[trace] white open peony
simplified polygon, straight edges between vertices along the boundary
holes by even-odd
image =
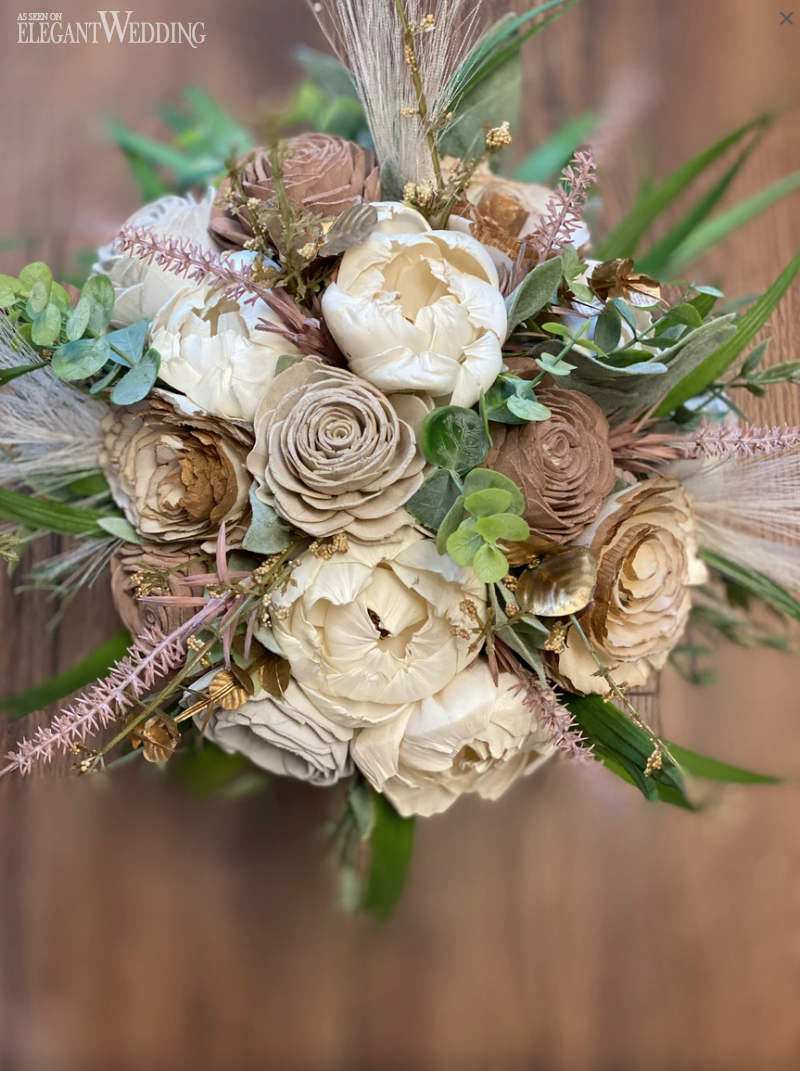
[[[370,237],[344,254],[337,279],[323,294],[322,307],[326,322],[354,372],[387,392],[420,391],[459,405],[472,406],[495,379],[502,367],[501,346],[506,334],[507,314],[494,263],[485,248],[468,234],[432,230],[420,214],[402,205],[379,204],[379,224]]]
[[[273,378],[280,356],[298,353],[294,345],[278,334],[257,328],[260,320],[278,324],[277,317],[262,300],[249,304],[226,297],[206,286],[187,286],[176,293],[155,319],[151,327],[151,345],[161,353],[160,378],[209,414],[252,423],[259,404]]]
[[[503,673],[495,686],[486,661],[478,658],[437,694],[413,705],[401,718],[357,732],[350,749],[355,763],[377,791],[386,795],[401,815],[417,814],[427,816],[444,811],[463,794],[472,791],[487,799],[496,799],[520,776],[533,771],[555,751],[549,733],[536,723],[532,713],[515,691],[516,677]]]
[[[152,319],[172,296],[186,285],[183,278],[143,259],[128,256],[115,250],[112,242],[98,250],[98,259],[92,269],[94,274],[107,274],[114,285],[116,295],[112,323],[116,327],[126,326],[143,319]],[[184,240],[207,251],[216,251],[217,247],[209,235],[208,230],[215,190],[210,186],[203,199],[197,202],[191,195],[186,197],[167,195],[142,207],[127,220],[125,224],[145,228],[163,238]]]
[[[475,616],[485,614],[485,588],[471,572],[438,553],[434,543],[408,527],[378,545],[351,541],[348,551],[328,558],[306,555],[285,588],[272,594],[274,636],[291,664],[294,677],[321,712],[334,722],[351,728],[378,723],[404,714],[406,706],[437,693],[474,659],[481,638]]]

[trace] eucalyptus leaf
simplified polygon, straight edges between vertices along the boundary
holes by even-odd
[[[61,313],[55,304],[49,303],[36,315],[32,323],[31,340],[36,346],[45,347],[50,347],[56,342],[61,333],[62,319]]]
[[[90,310],[88,328],[94,334],[101,335],[106,331],[109,325],[115,302],[115,292],[114,287],[109,278],[104,275],[96,275],[89,278],[83,288],[81,296],[90,302]]]
[[[446,549],[451,558],[458,564],[462,566],[470,565],[478,552],[484,545],[484,539],[477,530],[476,521],[471,518],[466,518],[448,538],[446,542]]]
[[[475,517],[486,517],[505,512],[511,505],[513,496],[508,490],[499,488],[487,488],[470,494],[464,501],[464,505],[467,511]]]
[[[148,323],[147,319],[142,319],[129,325],[111,332],[106,337],[113,351],[112,358],[118,360],[120,356],[126,362],[128,367],[135,365],[141,360],[144,350],[147,335]]]
[[[596,318],[594,331],[593,340],[606,353],[610,353],[617,348],[620,340],[622,325],[619,312],[613,303],[608,303],[600,315]]]
[[[525,501],[523,493],[513,481],[504,475],[491,469],[475,468],[465,477],[463,490],[466,497],[487,488],[497,488],[507,491],[511,494],[511,503],[508,508],[511,513],[522,514],[525,508]]]
[[[75,381],[85,379],[97,373],[104,367],[110,356],[110,347],[104,336],[96,339],[82,339],[66,343],[55,351],[51,363],[52,372],[64,381]]]
[[[486,542],[493,544],[500,540],[519,541],[527,539],[530,534],[529,526],[523,518],[513,513],[499,513],[492,516],[484,516],[476,519],[476,529]]]
[[[104,531],[118,539],[130,544],[140,545],[142,541],[129,521],[125,518],[121,516],[108,516],[99,518],[97,522],[98,526]]]
[[[46,284],[41,280],[37,280],[33,285],[27,303],[27,312],[29,317],[33,319],[47,307],[49,300],[50,284]]]
[[[507,402],[507,408],[513,415],[526,422],[549,420],[552,414],[549,408],[535,399],[516,395],[512,395]]]
[[[121,406],[134,404],[146,398],[157,381],[160,368],[160,354],[155,349],[149,349],[139,362],[129,369],[115,385],[111,393],[111,399],[114,404]]]
[[[504,554],[496,547],[484,543],[476,553],[472,562],[472,567],[478,579],[488,584],[496,583],[508,573],[508,562]]]
[[[439,526],[436,539],[436,547],[438,552],[443,555],[447,552],[447,543],[450,537],[459,527],[466,517],[466,511],[463,498],[459,495],[456,499]]]
[[[48,265],[43,262],[32,262],[24,267],[19,273],[18,282],[18,292],[27,298],[31,293],[36,283],[41,283],[46,287],[48,294],[52,281],[52,274]]]
[[[252,520],[242,543],[242,548],[254,554],[267,555],[279,553],[288,547],[291,539],[288,528],[281,522],[275,509],[258,498],[256,485],[252,484],[250,491],[250,502],[252,513]]]
[[[420,488],[405,504],[406,510],[421,524],[432,531],[438,531],[448,512],[460,495],[459,489],[449,472],[441,469],[436,469],[428,475]]]
[[[488,454],[489,444],[481,416],[472,409],[450,405],[433,409],[422,421],[418,437],[419,445],[427,461],[441,468],[457,472],[468,470],[481,463]]]
[[[67,319],[65,327],[65,334],[68,341],[76,341],[82,338],[88,325],[91,311],[91,301],[87,298],[81,297]]]

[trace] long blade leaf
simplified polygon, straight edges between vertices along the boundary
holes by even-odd
[[[102,536],[106,534],[97,522],[107,515],[97,511],[71,506],[47,498],[37,498],[0,487],[0,518],[36,530],[43,530],[67,534]]]
[[[751,784],[779,783],[780,779],[774,776],[761,774],[731,765],[700,754],[670,742],[667,746],[685,771],[691,775],[700,778],[730,783]]]
[[[598,119],[595,113],[586,113],[568,121],[550,137],[533,150],[517,169],[514,177],[519,181],[530,183],[545,183],[560,172],[572,156],[575,150],[583,143],[596,127]]]
[[[363,903],[363,909],[385,919],[390,915],[404,887],[413,845],[414,819],[401,817],[388,800],[379,794],[374,797],[374,824],[370,840],[370,861],[367,885]]]
[[[716,553],[706,549],[701,549],[700,555],[711,567],[735,582],[775,610],[800,622],[800,602],[786,589],[765,575],[734,562]]]

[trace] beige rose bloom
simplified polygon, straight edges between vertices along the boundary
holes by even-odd
[[[653,670],[660,670],[683,634],[691,607],[690,586],[704,581],[707,571],[697,555],[697,536],[692,502],[678,481],[655,476],[612,497],[594,527],[585,533],[578,542],[590,547],[598,562],[597,584],[593,601],[579,616],[580,625],[600,661],[611,671],[616,684],[642,686]],[[558,676],[575,692],[605,694],[609,689],[604,679],[595,675],[597,667],[576,627],[568,628],[565,650],[556,658]]]
[[[229,754],[240,753],[256,765],[276,775],[285,775],[321,786],[327,786],[352,773],[352,766],[349,757],[349,743],[353,732],[334,723],[319,712],[297,684],[291,680],[283,696],[277,699],[262,691],[257,693],[237,710],[216,710],[206,728],[205,735]],[[205,710],[194,718],[198,728],[202,728],[206,718]]]
[[[347,552],[324,557],[307,554],[284,589],[273,593],[271,614],[274,636],[291,665],[293,675],[317,709],[338,724],[351,728],[378,723],[401,715],[406,705],[435,694],[474,659],[480,641],[475,615],[485,616],[485,586],[469,571],[437,552],[434,542],[408,527],[379,543],[350,542]]]
[[[157,544],[197,542],[215,537],[223,520],[232,525],[241,520],[249,508],[249,478],[244,464],[252,441],[249,433],[236,426],[192,410],[186,400],[163,392],[134,407],[113,409],[103,423],[104,447],[99,459],[115,500],[142,539]]]
[[[403,716],[383,724],[358,731],[351,748],[354,761],[376,790],[386,795],[401,814],[429,816],[444,811],[464,793],[474,792],[486,799],[498,799],[514,781],[541,765],[555,751],[549,735],[536,721],[515,690],[516,678],[503,672],[495,686],[487,662],[478,658],[439,692],[413,705]]]
[[[247,463],[257,482],[259,497],[269,502],[271,496],[281,514],[299,528],[319,538],[344,531],[364,540],[383,539],[412,521],[402,506],[423,482],[424,459],[417,449],[414,431],[382,391],[344,370],[326,366],[311,358],[295,365],[277,377],[255,415],[255,444]],[[415,396],[398,396],[398,408],[416,424],[423,418],[429,407]]]

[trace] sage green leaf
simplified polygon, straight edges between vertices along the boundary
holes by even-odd
[[[493,516],[479,517],[476,521],[476,529],[486,542],[493,544],[499,540],[518,541],[527,539],[530,534],[529,526],[523,518],[513,513],[500,513]]]
[[[109,333],[106,338],[112,349],[112,359],[117,360],[122,359],[128,367],[134,366],[141,360],[144,350],[147,334],[148,322],[145,318],[132,324]]]
[[[374,817],[370,841],[370,858],[366,889],[363,905],[363,909],[382,919],[388,918],[395,906],[404,888],[412,852],[415,823],[414,819],[401,817],[388,800],[383,795],[376,795],[374,807]]]
[[[296,364],[301,362],[306,358],[301,354],[287,354],[279,357],[275,367],[275,374],[276,376]]]
[[[439,526],[436,538],[436,547],[439,554],[443,555],[447,553],[447,543],[450,537],[459,527],[466,517],[466,512],[463,498],[459,495],[456,499]]]
[[[32,262],[24,267],[19,274],[18,281],[18,292],[27,298],[31,293],[33,288],[37,282],[42,283],[47,289],[49,295],[49,289],[52,283],[52,274],[48,265],[43,262]]]
[[[50,290],[49,299],[51,303],[55,305],[63,316],[69,316],[72,311],[72,301],[68,292],[60,283],[53,281]]]
[[[121,406],[134,404],[146,398],[155,384],[160,370],[160,354],[154,349],[149,349],[139,362],[129,369],[115,385],[111,393],[111,399],[114,404]]]
[[[142,541],[129,521],[124,516],[107,516],[98,518],[97,524],[104,531],[118,539],[131,544],[140,545]]]
[[[14,304],[18,295],[21,291],[21,287],[18,281],[15,277],[5,274],[0,274],[0,308],[6,308]]]
[[[792,360],[779,362],[762,370],[752,377],[759,385],[766,386],[788,381],[795,382],[800,376],[800,360]],[[747,370],[743,364],[742,374],[752,373],[754,366],[748,357]],[[749,357],[759,356],[755,350]]]
[[[0,700],[0,708],[9,714],[8,720],[12,722],[57,702],[106,675],[116,662],[125,657],[131,643],[131,637],[127,630],[122,630],[75,666],[28,690]]]
[[[432,531],[438,531],[449,511],[460,495],[459,489],[449,472],[441,469],[436,469],[428,475],[420,488],[405,504],[406,510],[421,524]]]
[[[95,395],[108,388],[118,377],[123,372],[124,366],[110,361],[106,372],[90,386],[90,394]]]
[[[115,294],[114,287],[109,278],[103,275],[95,275],[88,279],[82,290],[81,297],[85,297],[90,303],[90,311],[88,328],[93,334],[102,335],[108,328],[115,303]]]
[[[252,513],[252,520],[242,543],[243,549],[255,554],[268,555],[279,553],[288,547],[291,539],[289,529],[282,524],[274,508],[260,500],[257,495],[256,485],[252,484],[250,491],[250,502]]]
[[[31,331],[31,340],[36,346],[49,347],[55,343],[61,333],[62,319],[60,311],[55,304],[49,303],[34,318]]]
[[[26,310],[30,318],[33,319],[47,307],[49,300],[50,284],[46,284],[41,280],[37,280],[33,285],[27,303]]]
[[[708,549],[701,548],[700,555],[711,567],[770,606],[775,610],[800,622],[800,602],[789,591],[766,575],[730,560]]]
[[[619,312],[613,303],[608,303],[596,319],[593,340],[606,353],[610,353],[616,349],[620,340],[622,324]]]
[[[559,175],[563,168],[569,161],[577,148],[584,144],[597,125],[598,117],[595,113],[586,113],[569,120],[528,155],[515,171],[514,177],[517,181],[536,184],[548,184],[551,179]]]
[[[418,441],[423,454],[429,462],[441,468],[458,472],[470,469],[479,464],[487,456],[489,445],[481,415],[473,410],[457,406],[450,405],[436,408],[426,415],[420,427]]]
[[[695,752],[670,742],[668,746],[677,761],[686,773],[699,778],[730,783],[747,784],[756,784],[779,783],[781,778],[769,775],[765,775],[727,764]]]
[[[704,172],[745,136],[769,123],[768,117],[760,116],[740,127],[680,167],[661,183],[646,190],[640,197],[631,211],[601,243],[595,255],[600,260],[622,257],[635,256],[640,241],[652,225],[673,202]]]
[[[468,518],[461,522],[458,528],[447,538],[446,545],[447,552],[456,563],[463,566],[470,565],[478,551],[484,546],[484,540],[477,530],[475,520]]]
[[[98,522],[104,515],[97,511],[65,505],[66,504],[45,498],[37,498],[0,487],[0,518],[33,529],[80,535],[101,535],[103,530],[98,527]]]
[[[791,284],[800,269],[800,253],[794,257],[768,290],[737,322],[735,331],[715,350],[695,366],[687,375],[683,376],[661,404],[655,414],[656,418],[668,415],[689,400],[701,394],[722,375],[748,346],[765,323]],[[719,323],[726,318],[710,322]]]
[[[498,582],[508,573],[509,567],[506,557],[498,548],[485,544],[478,550],[473,559],[472,566],[476,576],[485,583],[490,584]]]
[[[470,494],[464,501],[464,506],[469,513],[476,517],[487,517],[505,512],[511,506],[513,497],[511,492],[505,489],[497,488],[488,488]]]
[[[525,422],[544,421],[549,419],[552,414],[549,408],[534,398],[530,398],[519,395],[512,395],[506,403],[509,411],[515,416]]]
[[[89,299],[82,296],[68,317],[65,327],[65,335],[69,341],[76,341],[82,338],[88,325],[91,311],[91,303]]]
[[[528,320],[539,313],[546,304],[553,299],[562,277],[562,263],[560,257],[555,257],[539,265],[531,271],[506,300],[508,312],[508,320],[507,337],[521,323]]]
[[[94,339],[82,339],[66,343],[55,351],[51,363],[52,372],[64,381],[76,381],[88,378],[101,370],[110,357],[110,348],[105,337]]]
[[[487,488],[496,488],[510,492],[511,502],[508,508],[511,513],[520,514],[525,510],[525,501],[523,493],[513,481],[504,475],[491,469],[475,468],[464,479],[464,495],[468,496]]]

